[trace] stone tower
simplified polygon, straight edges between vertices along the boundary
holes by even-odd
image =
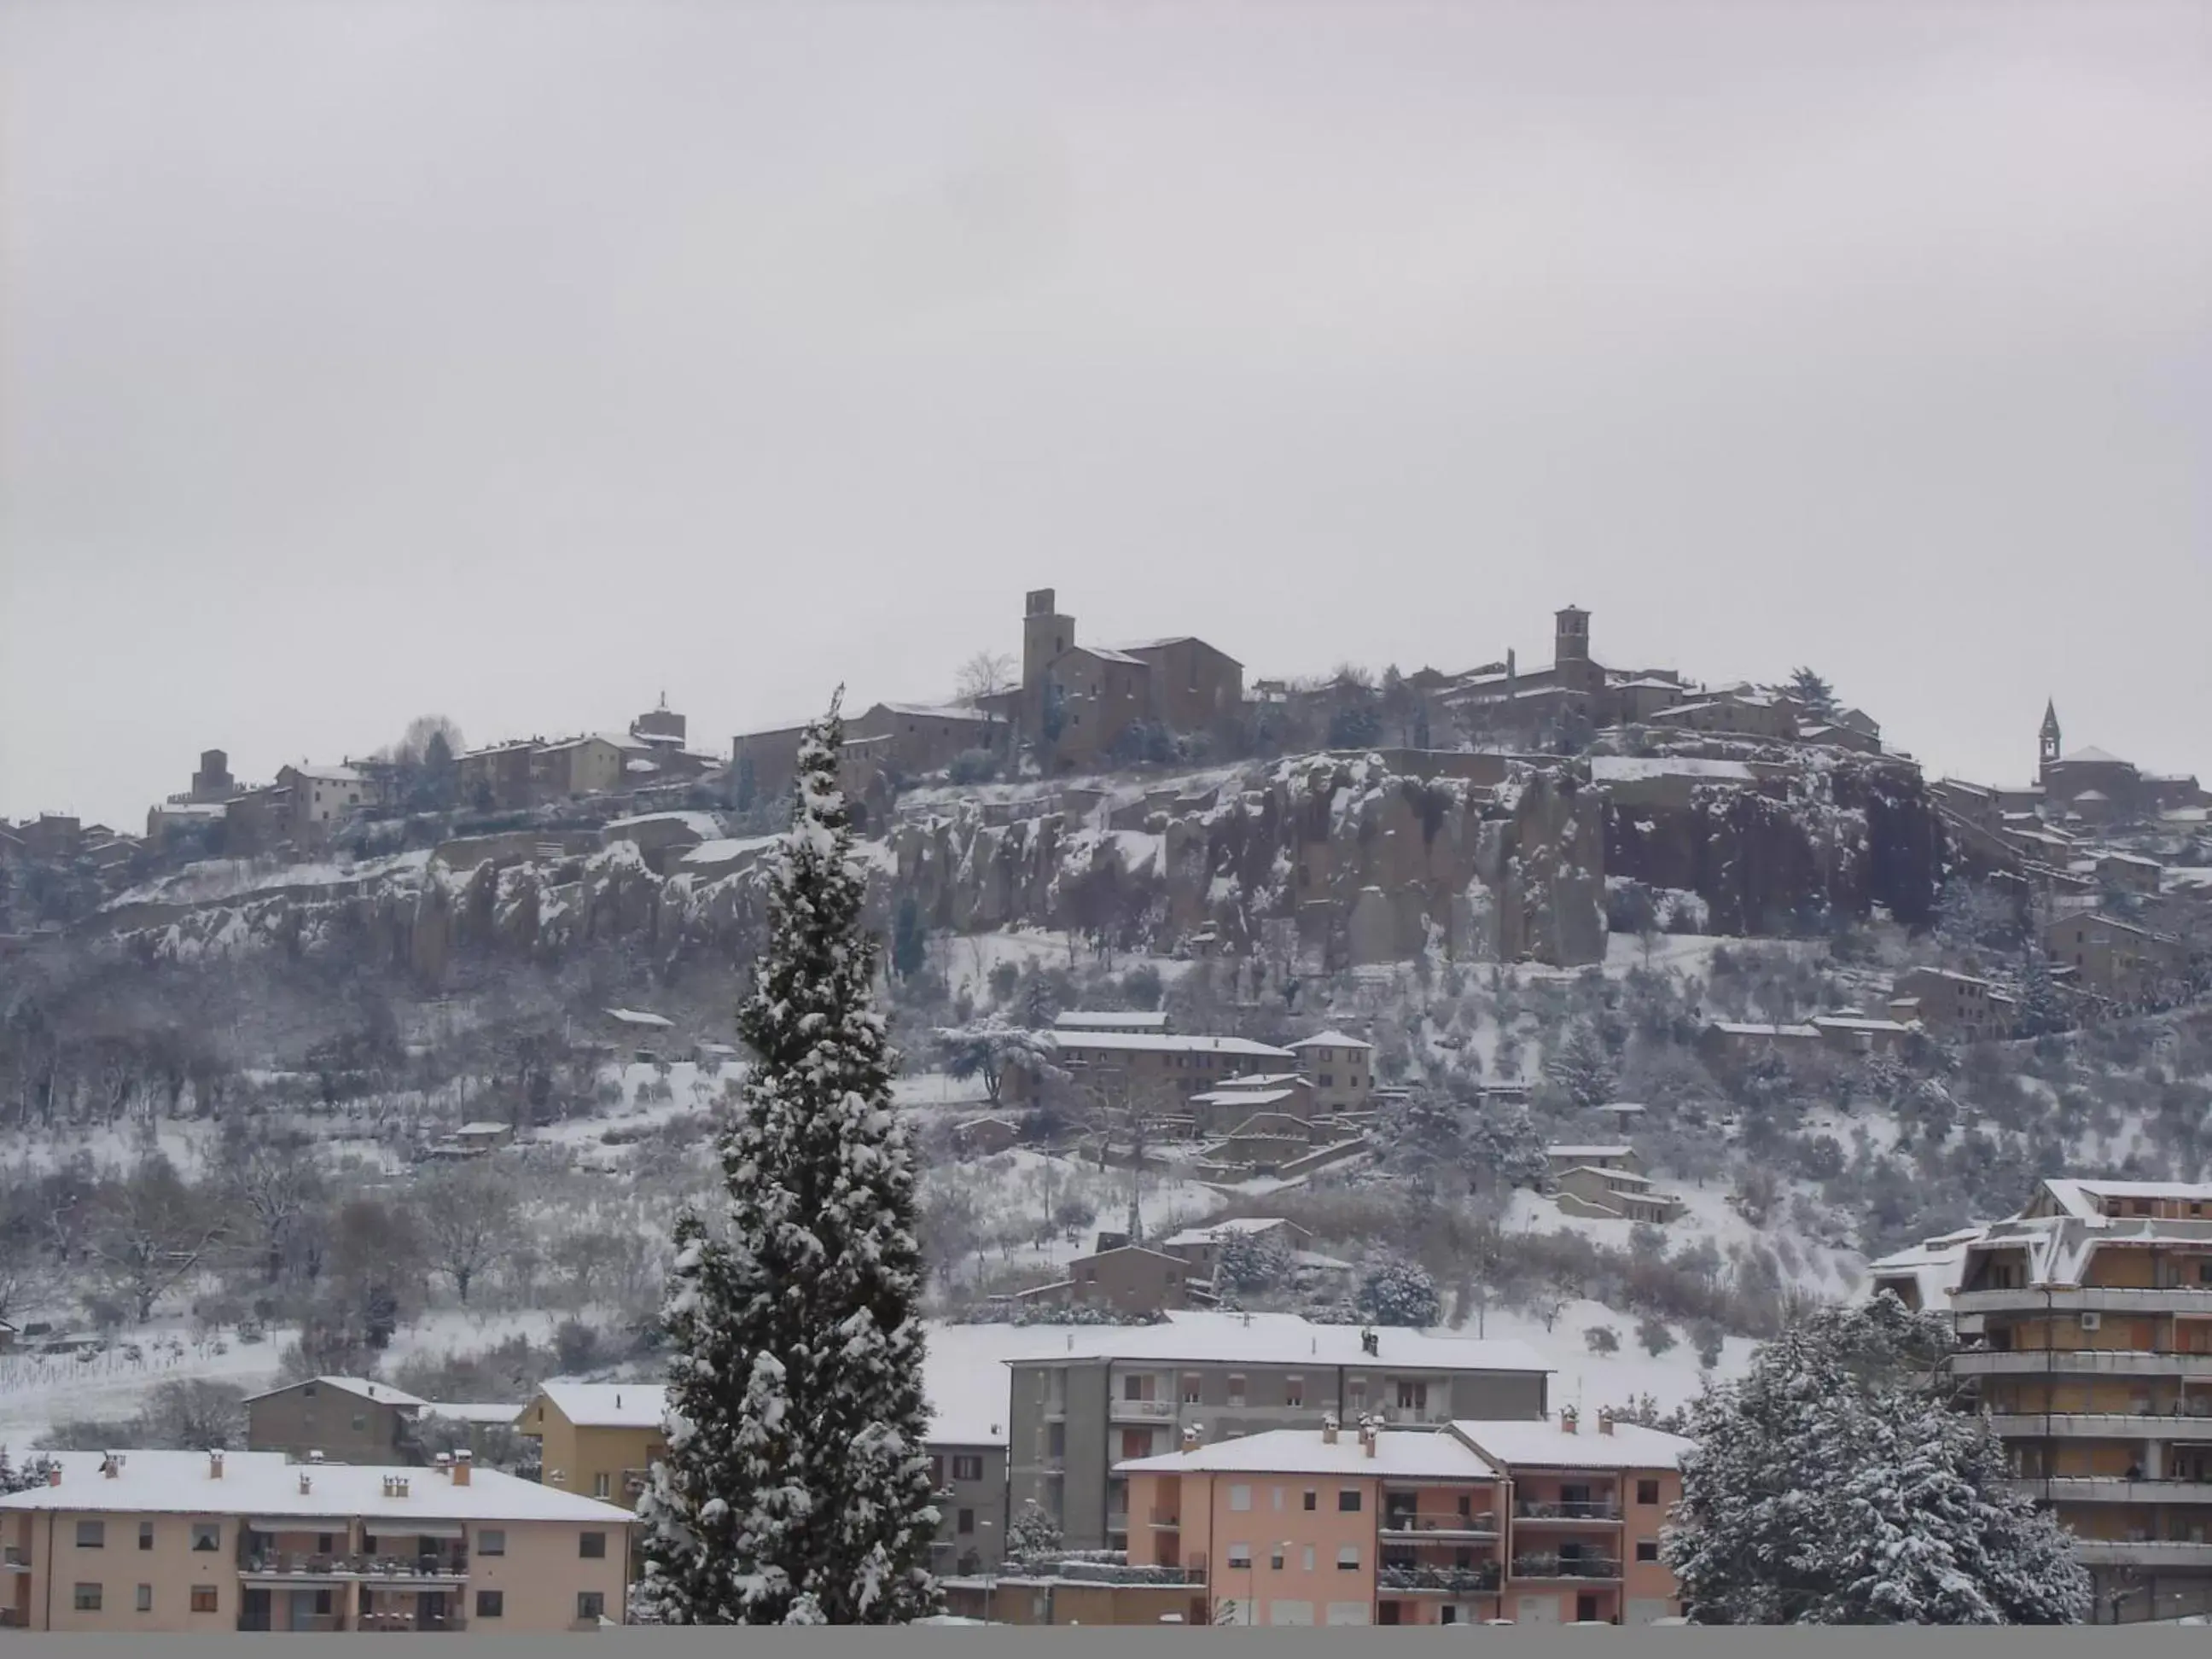
[[[1036,694],[1050,661],[1075,643],[1074,618],[1057,611],[1055,590],[1045,588],[1027,592],[1024,625],[1023,687],[1025,692]]]
[[[2047,699],[2046,709],[2039,731],[2039,775],[2046,774],[2051,764],[2061,758],[2062,751],[2061,729],[2055,710],[2055,702]]]
[[[1588,693],[1597,690],[1597,677],[1591,660],[1589,648],[1589,613],[1572,605],[1555,612],[1554,669],[1555,683],[1565,689]]]

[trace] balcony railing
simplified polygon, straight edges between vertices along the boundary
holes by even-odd
[[[1180,1528],[1179,1510],[1172,1509],[1155,1507],[1150,1510],[1148,1522],[1151,1528],[1162,1530],[1175,1530]]]
[[[1171,1419],[1176,1414],[1176,1405],[1170,1401],[1117,1399],[1113,1402],[1112,1415],[1117,1418],[1129,1418],[1152,1420]]]
[[[2004,1437],[2212,1441],[2212,1400],[2205,1411],[2150,1410],[2138,1412],[2052,1413],[1992,1411],[1984,1414],[1996,1433]]]
[[[1620,1577],[1620,1564],[1617,1559],[1588,1556],[1571,1558],[1537,1555],[1516,1558],[1512,1565],[1512,1576],[1516,1579],[1610,1579]]]
[[[1492,1593],[1499,1588],[1500,1572],[1495,1561],[1463,1568],[1442,1568],[1422,1565],[1384,1565],[1378,1569],[1378,1588],[1388,1590],[1423,1592],[1465,1596]]]
[[[2155,1349],[2144,1350],[2029,1349],[1971,1350],[1955,1354],[1949,1362],[1954,1373],[1960,1376],[2054,1374],[2065,1375],[2112,1375],[2212,1377],[2212,1353]]]
[[[20,1546],[9,1545],[0,1547],[0,1568],[18,1568],[27,1569],[31,1564],[28,1552]]]
[[[2212,1285],[2176,1285],[2169,1287],[2093,1286],[2049,1291],[2035,1288],[1986,1289],[1954,1294],[1952,1310],[1960,1314],[1998,1311],[2073,1313],[2082,1310],[2166,1312],[2196,1315],[2212,1313]]]
[[[276,1552],[252,1555],[238,1569],[241,1577],[260,1579],[269,1578],[461,1581],[469,1576],[466,1552],[410,1557],[341,1553],[331,1554]]]
[[[1520,1501],[1515,1504],[1514,1514],[1516,1520],[1543,1522],[1596,1521],[1616,1522],[1622,1517],[1619,1504],[1612,1499],[1594,1500]]]
[[[1484,1511],[1465,1516],[1440,1516],[1399,1513],[1386,1516],[1380,1534],[1384,1541],[1395,1542],[1430,1540],[1445,1542],[1496,1537],[1498,1519],[1493,1511]]]
[[[2137,1476],[2064,1476],[2033,1477],[2021,1475],[2013,1481],[2015,1491],[2033,1498],[2047,1496],[2055,1501],[2080,1502],[2106,1502],[2135,1504],[2168,1503],[2198,1504],[2212,1504],[2212,1483],[2178,1480],[2153,1480]]]
[[[2212,1567],[2212,1542],[2148,1540],[2144,1540],[2077,1538],[2075,1546],[2076,1556],[2083,1564],[2132,1565],[2141,1568]]]
[[[1127,1564],[1068,1559],[1047,1564],[1042,1570],[1050,1576],[1074,1582],[1117,1585],[1204,1585],[1206,1581],[1206,1567],[1201,1564],[1170,1565]]]

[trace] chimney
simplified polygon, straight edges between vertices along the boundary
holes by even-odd
[[[615,1396],[614,1404],[617,1410],[622,1409],[622,1395],[618,1391]]]
[[[308,1454],[307,1462],[312,1465],[319,1465],[325,1461],[323,1452],[319,1449],[312,1449]]]
[[[1185,1426],[1182,1431],[1183,1449],[1187,1451],[1197,1449],[1200,1443],[1202,1425],[1193,1424]]]
[[[62,1483],[63,1473],[61,1464],[58,1461],[50,1463],[46,1471],[48,1486],[57,1487]]]
[[[471,1485],[472,1465],[472,1453],[464,1449],[454,1455],[452,1470],[452,1483],[459,1487]]]
[[[1338,1443],[1339,1431],[1339,1424],[1335,1414],[1332,1413],[1324,1415],[1322,1428],[1322,1441],[1324,1444],[1333,1445]]]
[[[441,1451],[435,1457],[434,1463],[439,1472],[452,1474],[453,1459],[450,1454]]]
[[[304,1468],[298,1476],[298,1489],[301,1495],[309,1495],[312,1490],[312,1477]]]
[[[1560,1426],[1563,1432],[1571,1435],[1577,1433],[1578,1414],[1576,1407],[1569,1406],[1562,1409],[1560,1415]]]
[[[112,1450],[103,1454],[102,1472],[105,1478],[112,1480],[118,1477],[121,1471],[123,1460],[120,1455]]]
[[[1612,1436],[1614,1431],[1615,1419],[1613,1411],[1608,1407],[1601,1409],[1598,1419],[1598,1431],[1601,1435]]]
[[[224,1454],[221,1449],[210,1449],[209,1453],[210,1463],[210,1478],[213,1480],[222,1480],[224,1470]]]

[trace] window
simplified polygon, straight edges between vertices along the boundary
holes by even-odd
[[[104,1522],[97,1520],[78,1520],[76,1528],[76,1545],[78,1549],[104,1549]]]
[[[1243,1512],[1250,1510],[1252,1507],[1252,1487],[1248,1484],[1234,1484],[1229,1487],[1229,1508],[1235,1512]]]
[[[1317,1510],[1317,1492],[1312,1489],[1307,1489],[1303,1492],[1303,1510],[1310,1512]]]
[[[1145,1378],[1133,1374],[1123,1377],[1125,1400],[1133,1401],[1145,1399],[1144,1389]]]
[[[975,1455],[960,1455],[953,1458],[953,1478],[958,1481],[978,1482],[983,1479],[982,1457]]]
[[[1232,1407],[1241,1407],[1245,1404],[1247,1382],[1244,1375],[1231,1374],[1228,1382],[1227,1404]]]
[[[1282,1546],[1277,1546],[1272,1550],[1270,1557],[1270,1571],[1279,1571],[1284,1570],[1285,1564],[1285,1556]]]
[[[316,1548],[317,1553],[326,1554],[333,1553],[334,1549],[334,1535],[327,1533],[318,1534]]]
[[[607,1534],[603,1531],[586,1531],[579,1534],[579,1559],[602,1559],[606,1557]]]
[[[138,1536],[138,1547],[142,1552],[153,1550],[155,1541],[155,1523],[149,1520],[139,1523]]]
[[[1202,1382],[1200,1376],[1195,1374],[1185,1374],[1182,1380],[1182,1404],[1192,1405],[1201,1403]]]
[[[1656,1479],[1639,1479],[1637,1485],[1637,1503],[1641,1505],[1655,1505],[1660,1502],[1659,1487],[1661,1483]]]
[[[1227,1547],[1228,1565],[1231,1569],[1250,1569],[1253,1564],[1252,1547],[1247,1543],[1231,1543]]]
[[[611,1474],[605,1471],[594,1474],[592,1484],[592,1497],[599,1498],[605,1498],[611,1495]]]
[[[351,1428],[356,1432],[364,1431],[368,1429],[368,1418],[365,1413],[352,1413],[350,1420]]]
[[[303,1398],[311,1399],[317,1397],[319,1391],[319,1384],[313,1382],[303,1384],[302,1392]]]
[[[931,1457],[929,1464],[931,1484],[933,1490],[944,1488],[945,1483],[945,1462],[941,1455]]]
[[[1302,1564],[1304,1571],[1310,1572],[1315,1571],[1316,1555],[1314,1547],[1309,1545],[1303,1547]]]
[[[1657,1540],[1653,1539],[1637,1540],[1635,1559],[1639,1562],[1656,1562],[1659,1559]]]
[[[1279,1486],[1272,1488],[1272,1506],[1275,1512],[1281,1512],[1285,1508],[1285,1489]]]
[[[1340,1547],[1337,1557],[1337,1566],[1340,1571],[1357,1571],[1359,1565],[1359,1551],[1357,1544],[1346,1544]]]
[[[101,1609],[103,1586],[99,1583],[79,1583],[75,1585],[73,1601],[75,1609],[78,1611],[98,1611]]]
[[[504,1528],[480,1528],[477,1534],[477,1549],[478,1554],[484,1556],[502,1556],[506,1554]]]
[[[190,1592],[190,1611],[196,1613],[211,1613],[219,1612],[219,1598],[217,1587],[213,1585],[194,1585]]]
[[[972,1534],[975,1528],[975,1516],[972,1508],[962,1508],[957,1511],[957,1531],[963,1534]]]
[[[603,1593],[595,1591],[578,1592],[576,1606],[578,1621],[595,1621],[604,1616],[605,1601]]]
[[[141,1583],[137,1586],[136,1599],[136,1610],[142,1613],[151,1612],[153,1606],[153,1586],[149,1583]]]
[[[503,1616],[503,1591],[479,1589],[475,1595],[475,1615],[479,1618],[498,1618]]]
[[[1337,1508],[1340,1512],[1349,1513],[1359,1512],[1362,1508],[1362,1493],[1358,1488],[1340,1488]]]
[[[1285,1405],[1294,1408],[1302,1407],[1304,1404],[1304,1377],[1293,1374],[1285,1379]]]
[[[221,1545],[221,1526],[219,1522],[196,1522],[191,1525],[191,1548],[193,1552],[206,1553],[219,1552]]]
[[[1401,1410],[1425,1411],[1427,1401],[1425,1381],[1400,1380],[1397,1384],[1397,1403]]]

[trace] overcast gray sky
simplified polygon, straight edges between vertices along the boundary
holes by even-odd
[[[817,4],[0,2],[0,814],[68,809],[129,828],[214,744],[246,778],[387,743],[418,713],[447,712],[471,741],[623,725],[665,689],[702,746],[816,709],[842,678],[855,699],[937,696],[978,647],[1017,649],[1022,590],[1054,584],[1090,639],[1198,631],[1262,674],[1547,659],[1551,610],[1588,605],[1600,660],[1766,679],[1809,661],[1936,770],[2025,779],[2046,693],[2069,733],[2163,770],[2212,766],[2212,9],[2203,4],[1334,6]]]

